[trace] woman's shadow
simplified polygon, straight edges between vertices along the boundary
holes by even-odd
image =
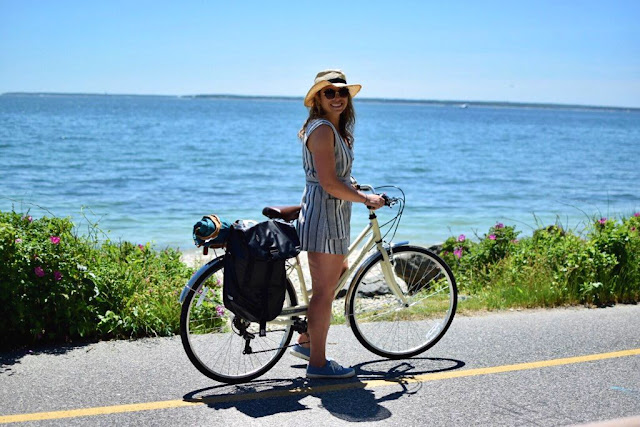
[[[260,380],[241,385],[221,385],[193,391],[184,395],[184,401],[201,402],[216,410],[233,408],[253,418],[260,418],[279,413],[309,410],[308,402],[302,402],[308,395],[320,399],[321,407],[337,418],[351,422],[366,422],[387,419],[393,414],[380,403],[394,400],[417,393],[422,387],[422,382],[410,380],[419,375],[460,369],[466,364],[460,360],[441,358],[414,358],[402,361],[388,369],[388,359],[363,363],[354,366],[358,377],[344,380],[309,380],[305,378]],[[294,365],[293,367],[306,368],[306,365]]]

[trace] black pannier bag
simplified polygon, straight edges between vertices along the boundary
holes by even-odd
[[[224,260],[223,297],[224,306],[238,316],[252,322],[260,322],[260,337],[266,334],[266,322],[275,319],[282,310],[286,291],[286,278],[285,263],[286,259],[294,257],[300,252],[300,243],[295,229],[292,224],[279,220],[268,220],[254,225],[238,220],[231,226],[226,245],[226,252]]]

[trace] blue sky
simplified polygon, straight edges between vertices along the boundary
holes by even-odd
[[[342,68],[350,81],[363,84],[362,97],[533,102],[640,107],[640,1],[592,0],[518,1],[351,1],[329,2],[287,1],[225,2],[197,0],[64,1],[0,0],[0,92],[25,91],[190,95],[195,94],[226,94],[304,96],[318,70],[335,67]]]

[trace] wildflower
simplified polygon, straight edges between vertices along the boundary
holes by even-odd
[[[138,248],[142,251],[146,250],[145,249],[144,245],[140,244],[138,244]]]
[[[63,277],[62,273],[60,271],[56,271],[53,273],[55,281],[60,281]]]
[[[52,244],[59,244],[60,242],[60,237],[56,236],[50,236],[50,240]]]
[[[218,316],[222,317],[223,316],[225,312],[223,307],[219,305],[216,306],[216,311],[218,315]]]
[[[20,238],[16,238],[15,241],[15,243],[22,243],[23,240]]]
[[[496,229],[500,229],[504,228],[504,224],[502,223],[497,223],[495,226]]]
[[[603,225],[607,222],[607,218],[603,217],[604,218],[601,218],[598,222]]]
[[[466,236],[464,234],[460,234],[462,235],[459,235],[458,240],[457,238],[458,242],[464,242],[466,240]]]
[[[640,212],[638,212],[634,214],[634,217],[640,217]]]
[[[632,231],[636,231],[636,227],[634,226],[632,226],[630,230]]]
[[[496,235],[494,234],[492,234],[487,237],[491,240],[496,240]]]
[[[44,270],[40,267],[39,266],[34,268],[34,272],[36,275],[36,276],[41,278],[45,276],[45,274]]]
[[[34,221],[33,220],[32,216],[26,216],[21,219],[26,220],[30,223]]]
[[[461,258],[463,252],[463,248],[459,247],[457,248],[455,248],[453,252],[456,257]]]

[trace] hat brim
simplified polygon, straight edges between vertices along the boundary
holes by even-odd
[[[358,84],[332,83],[328,81],[324,80],[317,83],[313,85],[306,95],[304,100],[304,104],[306,107],[310,107],[313,105],[312,101],[316,94],[325,87],[329,86],[340,87],[338,88],[347,87],[349,90],[350,94],[353,99],[360,90],[362,86]]]

